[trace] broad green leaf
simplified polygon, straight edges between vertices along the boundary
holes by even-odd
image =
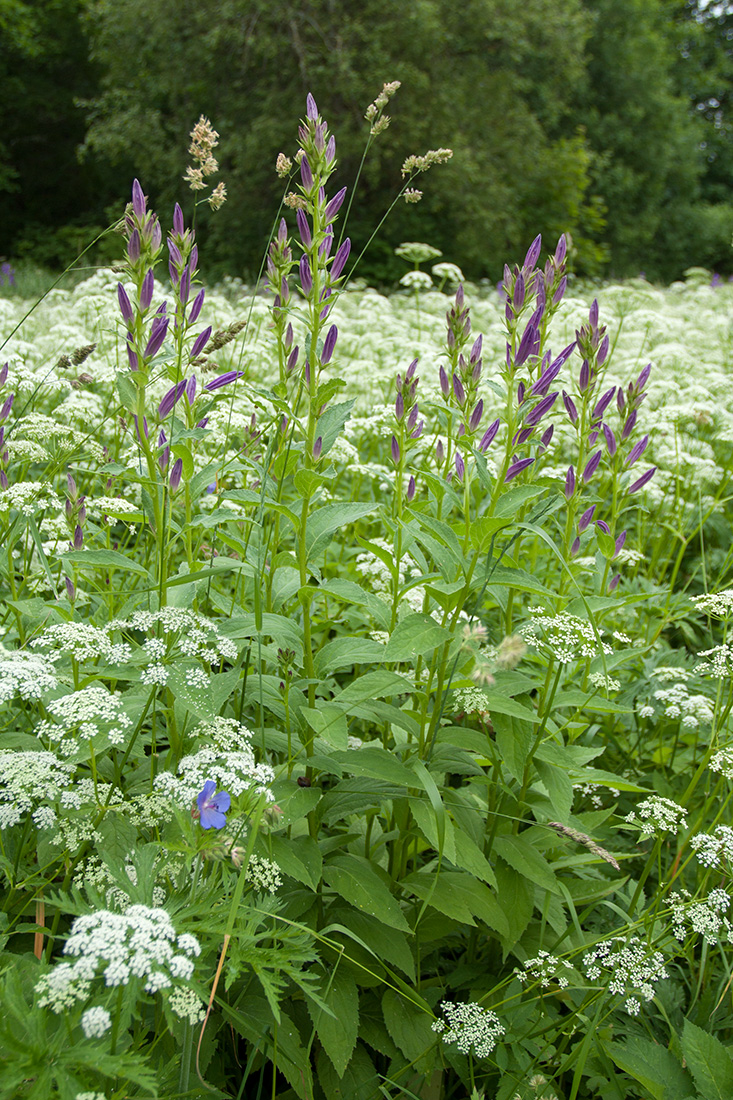
[[[538,774],[547,791],[554,813],[561,823],[567,823],[573,802],[573,781],[565,770],[535,757],[534,764]]]
[[[517,699],[512,698],[498,690],[490,688],[481,688],[488,701],[488,708],[490,712],[505,715],[509,715],[527,722],[536,723],[540,721],[538,714],[530,707],[525,705]]]
[[[439,835],[439,830],[435,811],[424,794],[422,798],[413,796],[410,799],[410,811],[417,827],[434,850],[452,863],[456,864],[456,848],[453,823],[447,815],[443,814],[443,836]]]
[[[279,836],[271,836],[269,842],[271,849],[269,854],[285,874],[316,891],[321,878],[322,856],[316,841],[310,835],[287,838]]]
[[[558,692],[553,701],[554,707],[571,707],[579,709],[586,709],[602,713],[621,714],[632,713],[633,708],[622,706],[608,699],[602,693],[587,693],[577,689],[573,689],[566,691]]]
[[[360,775],[382,780],[397,786],[418,788],[423,786],[416,773],[401,763],[394,753],[386,751],[381,745],[367,743],[358,750],[336,751],[330,755],[331,761],[345,771],[356,776]]]
[[[502,761],[512,776],[521,783],[524,775],[524,770],[529,753],[533,738],[532,728],[528,721],[498,711],[492,715],[492,722],[496,737],[496,741]]]
[[[506,916],[509,930],[503,941],[506,950],[511,949],[521,938],[529,923],[533,913],[535,889],[528,879],[500,859],[496,866],[496,875],[498,884],[497,897]]]
[[[410,928],[398,903],[381,877],[377,874],[367,859],[350,854],[342,854],[331,858],[324,866],[323,877],[327,884],[354,907],[401,931],[409,932]]]
[[[323,578],[319,584],[318,591],[335,597],[347,603],[365,607],[376,623],[383,629],[389,629],[391,611],[390,606],[373,593],[366,591],[356,582],[340,578]]]
[[[130,372],[126,371],[124,372],[116,373],[115,382],[120,401],[123,407],[128,411],[134,414],[137,410],[138,389]]]
[[[128,572],[134,572],[152,580],[148,569],[133,559],[117,551],[111,550],[95,550],[69,551],[63,554],[62,560],[69,563],[78,570],[82,570],[86,568],[96,568],[117,569]]]
[[[683,1056],[698,1089],[706,1100],[729,1100],[733,1095],[733,1062],[725,1046],[713,1035],[687,1020],[685,1020],[681,1043]]]
[[[97,828],[103,839],[103,851],[106,856],[123,863],[129,855],[137,849],[137,828],[130,819],[122,813],[115,811],[108,811]]]
[[[640,1037],[634,1037],[625,1043],[617,1042],[602,1042],[602,1048],[617,1066],[636,1080],[649,1092],[652,1100],[684,1100],[693,1093],[693,1086],[688,1074],[683,1069],[676,1057],[665,1047]]]
[[[294,781],[283,779],[274,783],[273,790],[276,798],[276,802],[281,811],[281,816],[278,820],[278,827],[283,828],[303,819],[312,810],[316,807],[323,795],[318,788],[301,788]]]
[[[340,636],[325,644],[315,657],[314,663],[316,675],[322,679],[341,669],[358,664],[382,663],[390,658],[385,657],[386,647],[370,638],[358,637]]]
[[[392,671],[379,669],[364,674],[347,685],[332,701],[340,706],[377,699],[381,699],[388,696],[413,693],[415,688],[407,679]]]
[[[396,966],[414,983],[416,975],[414,961],[408,940],[405,934],[360,911],[333,906],[328,909],[329,924],[323,931],[323,935],[331,935],[338,930],[347,942],[354,937],[369,949],[377,959]]]
[[[321,1045],[328,1055],[339,1078],[342,1078],[353,1053],[357,1038],[359,1018],[358,1007],[358,991],[354,979],[345,971],[343,966],[339,966],[331,974],[325,987],[321,992],[321,997],[327,1006],[331,1014],[308,997],[307,1001],[308,1009]]]
[[[494,512],[496,516],[505,517],[514,517],[519,510],[527,503],[546,493],[545,487],[537,485],[527,485],[525,486],[516,486],[501,494],[497,502]]]
[[[445,915],[466,924],[474,925],[476,917],[503,936],[509,935],[509,925],[505,914],[488,887],[471,876],[460,872],[441,872],[437,875],[434,869],[411,874],[401,882],[402,887],[423,900]]]
[[[457,828],[454,833],[455,851],[455,859],[446,853],[446,857],[457,866],[498,890],[496,875],[491,865],[476,842],[465,832]]]
[[[531,574],[521,569],[497,565],[491,572],[488,582],[488,586],[496,586],[500,585],[508,589],[515,589],[519,591],[525,591],[554,601],[555,595],[552,591],[543,585]]]
[[[345,402],[328,406],[324,412],[319,418],[316,427],[315,438],[322,437],[322,456],[328,452],[339,435],[346,422],[349,418],[356,400],[350,400]]]
[[[319,505],[309,517],[306,529],[306,556],[309,561],[321,555],[330,543],[334,532],[347,527],[375,510],[377,506],[375,503],[353,502],[334,502]]]
[[[497,516],[493,517],[480,517],[472,521],[470,532],[470,538],[472,546],[479,551],[488,549],[492,537],[499,531],[507,527],[511,524],[511,518],[500,517]]]
[[[337,749],[346,749],[348,742],[348,730],[346,717],[342,709],[328,702],[319,701],[318,710],[305,707],[301,710],[302,717],[315,732],[319,736],[324,738]]]
[[[499,855],[512,867],[532,882],[546,890],[556,894],[560,892],[557,880],[549,865],[542,855],[534,848],[532,844],[521,836],[501,834],[494,838],[493,849]]]
[[[381,1095],[379,1079],[369,1055],[361,1044],[357,1044],[353,1056],[342,1077],[338,1077],[329,1058],[322,1051],[318,1054],[316,1062],[319,1081],[327,1100],[374,1100]]]
[[[436,1036],[431,1027],[433,1020],[432,1016],[406,997],[402,996],[392,989],[386,989],[382,999],[382,1010],[389,1035],[408,1061],[416,1062],[424,1056],[434,1050],[436,1043]],[[426,1067],[422,1064],[417,1072],[426,1072]]]
[[[177,703],[183,705],[186,709],[202,719],[212,719],[217,713],[214,704],[213,694],[211,684],[207,682],[203,687],[193,687],[187,681],[186,676],[195,666],[189,663],[187,667],[177,666],[170,669],[167,685],[168,689],[172,692]]]
[[[400,621],[391,635],[384,652],[384,660],[392,662],[409,661],[420,655],[424,656],[430,653],[438,646],[452,639],[452,634],[448,629],[439,625],[428,615],[414,613]]]

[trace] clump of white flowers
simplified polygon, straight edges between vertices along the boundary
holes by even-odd
[[[102,909],[75,919],[63,953],[76,959],[72,962],[59,963],[39,980],[35,987],[40,1008],[46,1006],[56,1013],[66,1012],[78,1001],[86,1001],[92,993],[93,983],[101,978],[108,989],[125,986],[133,979],[140,979],[146,992],[153,994],[191,980],[194,969],[193,959],[200,954],[201,948],[196,936],[186,933],[178,935],[166,910],[137,904],[129,907],[123,915]],[[105,1010],[98,1007],[89,1009],[85,1015],[91,1019],[90,1027],[99,1027]]]
[[[110,624],[105,628],[101,628],[77,621],[71,621],[66,623],[49,625],[30,643],[34,647],[46,651],[48,661],[54,664],[60,661],[66,653],[79,662],[91,661],[103,658],[111,664],[124,664],[131,658],[131,648],[125,643],[114,643],[109,636]]]
[[[698,833],[690,839],[690,846],[695,853],[699,862],[705,867],[719,867],[722,861],[732,866],[733,862],[733,828],[725,825],[719,825],[715,829],[713,834],[703,833]]]
[[[684,669],[661,666],[651,672],[650,676],[671,686],[656,688],[652,697],[654,701],[637,707],[637,712],[640,717],[653,717],[658,713],[657,708],[661,708],[661,714],[668,719],[679,720],[684,728],[696,729],[701,725],[708,725],[713,721],[714,709],[712,701],[706,695],[690,693],[687,683],[691,677],[689,672]]]
[[[168,1005],[174,1014],[187,1021],[193,1026],[203,1021],[206,1015],[205,1008],[200,999],[193,989],[183,986],[175,986],[167,995]]]
[[[733,589],[729,588],[716,593],[690,597],[697,610],[717,618],[728,619],[733,613]]]
[[[587,978],[591,981],[607,980],[607,987],[612,994],[625,998],[625,1010],[632,1015],[639,1015],[641,1001],[650,1002],[654,996],[656,983],[668,976],[661,951],[650,952],[635,935],[629,938],[617,937],[598,943],[593,950],[585,954],[583,961]]]
[[[108,629],[119,631],[130,629],[152,634],[141,646],[142,652],[151,660],[140,676],[143,684],[164,686],[168,682],[169,672],[167,664],[179,660],[181,656],[199,660],[210,666],[236,660],[238,652],[236,643],[224,636],[214,621],[186,608],[166,606],[155,612],[136,611],[126,620],[114,620],[108,624]],[[189,685],[195,690],[207,686],[204,670],[190,670]],[[157,631],[161,627],[165,637],[158,636]]]
[[[589,680],[592,685],[597,688],[602,689],[609,693],[619,691],[621,686],[619,680],[613,678],[602,672],[594,672],[589,675]]]
[[[0,644],[0,703],[5,703],[17,696],[26,699],[39,699],[46,692],[54,689],[58,682],[54,671],[48,668],[48,662],[42,656],[23,650],[8,650]]]
[[[733,747],[727,747],[720,750],[713,755],[710,760],[709,765],[711,771],[722,774],[727,779],[733,779]]]
[[[679,828],[685,826],[687,811],[671,800],[657,795],[653,795],[638,804],[635,811],[630,812],[624,819],[631,824],[639,822],[642,838],[652,837],[656,832],[669,832],[675,835]]]
[[[729,676],[733,665],[733,647],[727,643],[723,643],[719,646],[697,653],[698,658],[706,658],[696,667],[695,671],[703,675],[707,675],[720,679]]]
[[[38,513],[47,509],[57,512],[61,510],[62,506],[60,499],[50,484],[42,482],[19,482],[11,483],[5,490],[0,490],[0,513],[6,513],[11,510],[16,510],[26,517],[32,517]]]
[[[488,698],[483,690],[478,687],[471,686],[463,688],[456,689],[454,693],[455,707],[456,711],[468,714],[477,714],[480,718],[487,720],[490,714]]]
[[[256,891],[275,894],[282,881],[279,867],[275,862],[265,858],[251,855],[246,873],[246,880],[253,886]]]
[[[603,630],[594,628],[590,622],[568,613],[547,614],[544,607],[538,606],[527,609],[532,619],[519,630],[527,645],[547,653],[564,665],[582,657],[592,658],[601,653],[608,655],[612,652],[612,647],[602,640]]]
[[[35,729],[38,737],[57,746],[59,752],[65,757],[77,750],[78,744],[75,734],[83,741],[88,741],[102,733],[112,745],[122,744],[133,723],[125,711],[120,696],[111,692],[101,684],[94,683],[47,703],[47,710],[53,715],[54,721],[45,720]]]
[[[670,902],[672,909],[672,933],[681,943],[686,938],[688,926],[692,933],[702,935],[704,942],[715,946],[724,931],[729,941],[733,940],[733,926],[725,915],[730,907],[731,899],[728,893],[720,888],[714,888],[706,898],[696,901],[691,901],[689,891],[675,892],[670,895]]]
[[[539,982],[541,988],[548,988],[552,985],[556,985],[561,989],[567,988],[569,981],[568,976],[560,971],[565,970],[573,970],[572,966],[567,960],[563,960],[541,949],[536,958],[525,960],[523,964],[523,969],[515,968],[514,973],[519,981],[524,984],[531,978]]]
[[[163,771],[155,779],[154,790],[182,808],[188,808],[197,797],[207,780],[215,781],[217,789],[227,791],[233,800],[249,791],[265,795],[268,802],[275,802],[271,787],[275,777],[272,766],[257,763],[250,742],[252,734],[246,727],[232,719],[218,717],[197,727],[195,733],[196,741],[204,745],[196,752],[182,758],[178,767],[178,775]]]
[[[494,1012],[476,1003],[455,1003],[443,1001],[440,1006],[448,1022],[438,1019],[432,1025],[432,1030],[440,1034],[445,1044],[454,1044],[461,1053],[468,1054],[473,1050],[478,1058],[486,1058],[490,1056],[498,1041],[505,1033],[505,1029]]]
[[[60,802],[62,793],[72,786],[76,765],[61,763],[55,753],[43,751],[23,751],[11,750],[0,752],[0,829],[6,829],[16,825],[29,813],[35,809],[34,820],[38,828],[49,828],[55,823],[56,815],[52,808],[43,804]]]

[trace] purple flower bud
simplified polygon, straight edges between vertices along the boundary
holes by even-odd
[[[404,401],[402,393],[398,392],[395,403],[395,416],[398,422],[404,418]]]
[[[570,552],[572,557],[576,556],[580,549],[580,541],[579,537],[576,537],[571,545]]]
[[[395,436],[392,434],[391,443],[391,456],[393,461],[395,465],[399,464],[400,458],[400,449],[399,444]]]
[[[132,201],[133,211],[138,219],[142,218],[146,210],[146,201],[139,181],[135,179],[132,186]]]
[[[525,329],[515,356],[515,366],[521,366],[527,359],[530,355],[534,353],[539,340],[539,333],[532,323],[530,322]]]
[[[520,381],[517,388],[517,404],[520,405],[524,402],[526,394],[525,385],[523,381]]]
[[[590,447],[594,446],[597,440],[599,435],[598,429],[591,431],[588,437],[588,443]]]
[[[461,381],[455,372],[452,379],[453,392],[460,407],[463,407],[466,399],[465,391]]]
[[[147,310],[151,303],[154,286],[154,279],[153,270],[149,269],[144,277],[140,294],[140,306],[143,311]]]
[[[182,211],[180,205],[176,202],[174,206],[173,221],[173,228],[175,233],[180,236],[183,236],[185,229]]]
[[[617,556],[623,547],[626,540],[627,531],[625,530],[620,533],[615,542],[614,551],[614,557]]]
[[[3,366],[0,370],[0,389],[4,386],[8,378],[9,366],[8,362],[5,362]]]
[[[601,342],[597,353],[596,360],[598,366],[602,366],[606,362],[610,347],[610,341],[608,336],[606,335]]]
[[[597,299],[594,299],[589,311],[589,319],[590,325],[594,328],[596,328],[598,324],[599,314],[599,307]]]
[[[436,447],[436,463],[441,466],[445,455],[442,440],[438,439]]]
[[[296,345],[291,352],[286,363],[286,370],[289,374],[294,370],[297,364],[299,353],[299,347]]]
[[[508,469],[504,479],[505,483],[511,480],[527,468],[534,462],[534,458],[524,458],[513,462]]]
[[[179,382],[169,389],[161,400],[158,409],[158,417],[162,420],[166,418],[171,412],[182,395],[186,387],[187,381],[188,380],[184,379]]]
[[[130,366],[132,371],[137,371],[139,368],[139,363],[138,356],[134,349],[134,347],[129,338],[126,344],[126,349]]]
[[[607,390],[597,403],[592,412],[592,419],[595,420],[603,416],[605,412],[612,400],[616,390],[615,386]]]
[[[570,465],[566,474],[565,487],[565,495],[568,500],[574,495],[576,482],[575,477],[574,467]]]
[[[652,367],[650,363],[642,370],[634,386],[636,393],[640,393],[645,387],[649,379]]]
[[[618,587],[621,577],[620,573],[616,573],[612,578],[609,583],[608,588],[609,592],[614,591]]]
[[[534,268],[540,255],[542,241],[541,234],[538,234],[530,246],[525,257],[523,268],[528,271]]]
[[[624,442],[630,436],[636,424],[637,418],[637,413],[634,408],[628,417],[624,425],[621,435],[621,438]]]
[[[541,437],[540,444],[541,449],[545,450],[548,448],[554,433],[554,426],[552,423],[545,431]]]
[[[310,165],[306,156],[305,155],[301,158],[300,165],[301,178],[303,189],[307,192],[311,191],[313,184],[313,177]]]
[[[7,398],[0,409],[0,422],[4,421],[8,416],[11,410],[14,400],[16,394],[12,393]]]
[[[572,423],[577,423],[579,416],[576,406],[571,397],[563,389],[562,394],[564,404],[569,417]]]
[[[588,360],[584,358],[579,375],[579,389],[581,393],[585,393],[589,386],[591,377],[590,372],[590,368]]]
[[[140,432],[138,419],[137,415],[133,417],[135,423],[136,431],[137,435],[140,440],[142,439]],[[143,417],[143,427],[144,433],[147,439],[149,434],[147,421],[146,417]]]
[[[299,265],[299,271],[301,286],[304,294],[307,298],[311,293],[313,285],[312,276],[308,257],[304,254],[301,258]]]
[[[463,309],[465,300],[465,291],[462,283],[459,283],[455,297],[455,306],[457,311],[459,312]]]
[[[319,248],[319,256],[323,259],[327,259],[330,255],[333,246],[334,236],[331,226],[329,226],[326,232],[323,240]],[[283,286],[287,285],[284,278],[283,280]]]
[[[345,186],[329,201],[324,212],[324,218],[325,224],[329,225],[334,220],[344,201],[347,189]]]
[[[338,335],[338,330],[336,325],[332,325],[329,329],[324,342],[321,359],[323,364],[327,364],[330,360],[334,351]]]
[[[189,354],[190,359],[195,359],[203,349],[207,343],[211,335],[212,330],[212,326],[209,326],[199,334],[194,343]]]
[[[190,294],[191,278],[191,269],[189,264],[184,268],[178,288],[178,293],[181,303],[185,305],[187,302]]]
[[[474,408],[469,419],[469,431],[473,432],[477,430],[483,415],[483,401],[481,398]]]
[[[497,435],[500,424],[500,419],[496,419],[487,429],[478,445],[478,449],[483,453],[487,450]]]
[[[638,460],[644,452],[649,442],[649,435],[647,434],[633,446],[627,457],[624,465],[628,468]]]
[[[130,260],[135,265],[140,258],[141,252],[141,246],[140,235],[138,229],[134,228],[128,241],[127,248],[127,253]]]
[[[416,489],[416,484],[414,476],[411,476],[409,480],[407,492],[406,497],[408,503],[412,502],[414,498]]]
[[[608,524],[604,520],[596,521],[596,526],[602,530],[605,534],[610,535],[610,529]]]
[[[470,355],[470,362],[474,364],[480,358],[482,350],[482,336],[480,333],[473,345]]]
[[[67,593],[68,598],[70,602],[74,602],[76,595],[76,590],[74,584],[68,576],[65,576],[65,585]]]
[[[245,375],[245,371],[230,370],[214,379],[210,382],[206,383],[204,387],[208,392],[213,392]]]
[[[326,161],[329,166],[332,165],[335,159],[336,151],[336,143],[334,135],[330,135],[326,147],[325,153]]]
[[[171,492],[175,493],[181,481],[183,466],[183,462],[181,458],[178,458],[173,465],[170,476],[169,483]]]
[[[456,474],[459,481],[463,481],[465,470],[465,466],[463,458],[459,451],[456,451],[455,456],[455,464]]]
[[[78,493],[75,481],[71,473],[67,471],[67,490],[69,498],[73,502],[77,501]]]
[[[296,210],[296,220],[301,239],[306,250],[310,250],[312,243],[312,236],[307,216],[303,209]]]
[[[188,404],[192,407],[194,403],[196,394],[197,384],[196,374],[192,374],[187,384],[185,392]]]
[[[534,426],[526,427],[516,433],[512,441],[514,446],[520,445],[527,441],[532,435],[534,431]]]
[[[565,235],[563,233],[559,238],[554,256],[555,265],[558,267],[562,264],[565,258],[567,250],[567,243]]]
[[[307,95],[306,106],[306,112],[307,118],[313,121],[316,121],[318,117],[318,109],[313,95],[309,92]]]
[[[322,450],[322,437],[319,436],[315,441],[313,445],[313,458],[317,461],[320,457]]]
[[[614,433],[608,424],[604,423],[602,427],[608,450],[609,455],[611,456],[615,455],[617,448],[617,444]]]
[[[559,282],[559,283],[552,296],[552,304],[557,307],[563,299],[567,286],[567,276],[563,275]]]
[[[151,327],[151,334],[144,352],[144,358],[150,358],[156,355],[160,349],[166,337],[168,326],[168,318],[160,319],[156,318]]]
[[[118,282],[117,290],[118,302],[124,321],[129,324],[133,319],[133,312],[129,297],[122,284]]]
[[[583,472],[583,481],[587,484],[590,480],[600,464],[602,452],[599,448],[592,456],[588,462]]]
[[[343,271],[349,255],[351,246],[350,238],[346,238],[336,252],[330,271],[330,279],[334,281],[339,278]]]
[[[175,267],[179,270],[183,268],[184,264],[182,255],[177,245],[173,240],[169,239],[168,244],[169,257]]]
[[[408,431],[412,432],[416,424],[419,411],[418,403],[415,403],[410,411],[407,421],[407,427]]]
[[[192,324],[198,319],[203,305],[205,294],[205,288],[202,288],[198,293],[193,301],[189,315],[189,323]]]
[[[522,273],[520,271],[515,283],[512,301],[515,311],[518,312],[523,306],[525,298],[525,281]]]
[[[526,426],[535,426],[542,418],[553,406],[558,395],[556,391],[539,400],[541,401],[528,413],[525,419]]]
[[[578,532],[581,533],[586,530],[586,529],[590,523],[596,508],[596,505],[591,505],[582,515],[578,523]]]

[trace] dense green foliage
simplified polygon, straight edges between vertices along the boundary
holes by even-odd
[[[355,179],[363,145],[364,110],[385,81],[402,81],[391,128],[376,143],[363,177],[358,215],[350,223],[355,245],[363,245],[397,188],[403,151],[450,146],[456,155],[439,180],[430,181],[419,207],[397,206],[364,270],[371,278],[388,283],[397,273],[391,246],[405,239],[429,240],[474,277],[499,278],[502,259],[536,231],[573,237],[572,264],[581,272],[677,277],[691,262],[725,270],[733,220],[731,189],[733,137],[729,115],[733,66],[728,6],[683,0],[469,0],[458,7],[448,0],[401,3],[379,0],[347,5],[322,0],[79,0],[0,0],[0,70],[4,91],[0,114],[0,184],[5,232],[0,251],[54,265],[118,213],[116,180],[136,174],[156,201],[171,202],[185,164],[185,137],[202,112],[221,134],[221,156],[230,202],[210,231],[215,271],[254,274],[261,263],[260,243],[280,193],[273,163],[279,151],[293,152],[288,122],[306,90],[312,90],[340,132],[340,167],[346,181]]]

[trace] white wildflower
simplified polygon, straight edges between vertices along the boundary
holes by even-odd
[[[444,1044],[454,1044],[461,1053],[468,1054],[473,1050],[478,1058],[488,1058],[494,1049],[498,1040],[505,1034],[505,1029],[494,1012],[476,1003],[471,1002],[455,1004],[444,1000],[440,1006],[447,1020],[447,1026],[445,1021],[438,1019],[432,1024],[432,1030],[441,1034]]]
[[[520,982],[525,983],[530,977],[539,982],[541,988],[548,988],[552,985],[556,985],[562,989],[566,988],[570,982],[566,974],[558,973],[559,969],[572,970],[572,966],[567,960],[563,960],[541,949],[536,958],[525,960],[522,970],[515,968],[514,973]]]
[[[656,982],[668,977],[661,952],[652,952],[643,945],[639,937],[633,936],[627,939],[619,936],[599,943],[582,958],[587,978],[594,982],[605,980],[610,993],[626,998],[626,1011],[633,1015],[637,1014],[639,1001],[649,1002],[654,998]]]
[[[698,861],[705,867],[717,867],[723,862],[729,865],[733,865],[733,828],[725,825],[719,825],[715,829],[713,834],[699,833],[690,838],[690,846],[697,856]]]
[[[81,1018],[81,1025],[85,1035],[88,1038],[100,1038],[111,1028],[111,1017],[109,1012],[101,1006],[95,1006],[84,1012]]]
[[[653,795],[637,805],[636,810],[628,814],[625,819],[628,823],[640,823],[642,839],[650,837],[658,831],[676,834],[680,826],[685,828],[687,811],[671,800],[657,795]]]

